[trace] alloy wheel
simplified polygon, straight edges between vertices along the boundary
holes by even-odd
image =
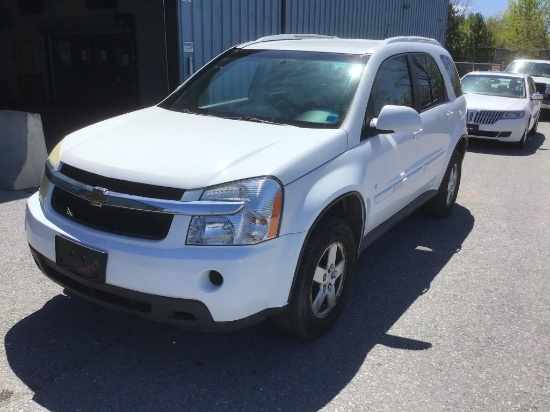
[[[314,273],[311,291],[311,306],[313,314],[318,318],[323,318],[327,316],[335,306],[342,292],[345,279],[346,259],[345,248],[340,242],[334,242],[323,253],[318,263]]]

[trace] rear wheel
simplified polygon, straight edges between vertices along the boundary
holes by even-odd
[[[440,217],[445,217],[450,213],[456,201],[460,184],[462,157],[457,151],[454,151],[451,157],[450,161],[443,179],[436,195],[426,203],[425,209],[429,214]]]
[[[307,339],[315,338],[327,330],[335,323],[343,309],[348,287],[354,268],[357,257],[357,252],[353,234],[348,224],[340,219],[329,217],[321,222],[311,235],[305,248],[295,282],[289,303],[282,313],[274,317],[275,323],[283,330],[294,335]]]

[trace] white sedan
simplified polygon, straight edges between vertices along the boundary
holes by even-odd
[[[472,138],[492,139],[505,142],[509,142],[520,148],[524,147],[528,133],[534,133],[537,129],[543,95],[536,92],[535,83],[529,75],[497,72],[472,72],[465,75],[461,80],[463,90],[467,103],[467,123],[468,135]]]

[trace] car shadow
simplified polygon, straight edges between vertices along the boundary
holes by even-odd
[[[0,188],[0,204],[22,199],[24,199],[29,197],[39,189],[35,188],[30,189],[14,191],[6,190]]]
[[[529,156],[534,154],[539,150],[547,150],[541,148],[545,140],[544,134],[538,132],[529,135],[524,147],[520,149],[514,147],[507,143],[491,140],[477,139],[469,139],[468,146],[468,152],[506,156]]]
[[[317,411],[336,397],[355,376],[373,347],[379,345],[406,350],[430,350],[432,343],[386,333],[421,295],[429,293],[430,284],[460,248],[474,226],[474,216],[458,203],[448,219],[434,219],[417,212],[394,228],[367,249],[360,257],[347,304],[339,321],[331,331],[314,341],[303,341],[281,333],[269,321],[244,330],[226,333],[192,333],[170,326],[143,321],[133,317],[104,309],[80,300],[60,295],[53,298],[37,311],[13,326],[6,335],[5,346],[8,362],[13,371],[34,393],[33,401],[52,411],[97,410],[281,410]]]

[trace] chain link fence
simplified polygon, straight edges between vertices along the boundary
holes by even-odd
[[[489,63],[485,63],[463,62],[455,62],[458,72],[461,77],[468,73],[472,71],[500,71],[504,69],[503,64]]]

